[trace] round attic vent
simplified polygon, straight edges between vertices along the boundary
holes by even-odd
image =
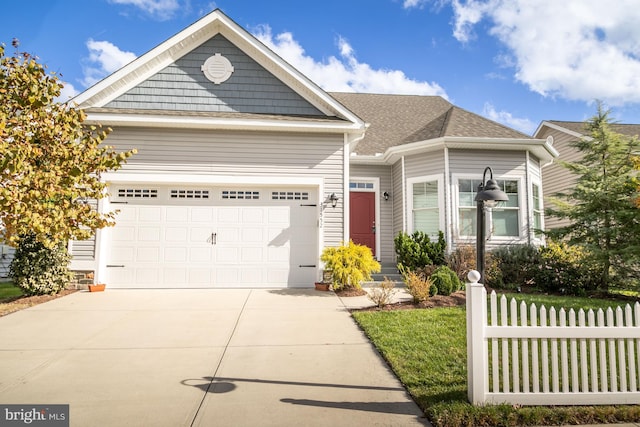
[[[216,84],[220,84],[230,78],[231,74],[234,72],[234,68],[228,59],[217,52],[215,55],[208,58],[204,63],[201,68],[206,78]]]

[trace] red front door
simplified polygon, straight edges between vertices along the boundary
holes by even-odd
[[[350,194],[350,238],[354,243],[368,246],[371,249],[374,256],[376,255],[376,235],[375,212],[375,192],[352,192]]]

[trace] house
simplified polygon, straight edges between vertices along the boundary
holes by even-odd
[[[534,138],[552,138],[554,147],[557,151],[561,160],[565,162],[575,162],[581,158],[581,153],[571,145],[584,137],[590,138],[583,122],[561,121],[550,120],[541,122],[534,134]],[[566,192],[576,183],[577,176],[557,162],[547,165],[544,169],[542,184],[547,198],[551,197],[558,192]],[[640,133],[640,124],[623,124],[613,123],[610,128],[616,132],[631,137],[637,137]],[[546,216],[545,220],[546,230],[566,225],[569,220],[562,220],[554,217]],[[544,203],[548,206],[552,205],[551,200],[545,199]]]
[[[119,210],[115,227],[99,230],[93,240],[71,243],[72,269],[115,288],[202,287],[310,287],[321,275],[320,253],[325,246],[335,246],[349,239],[368,245],[381,263],[395,262],[393,239],[399,232],[421,230],[435,236],[442,229],[451,250],[460,244],[475,242],[475,192],[487,165],[510,199],[507,205],[493,211],[490,245],[535,242],[534,226],[541,220],[541,167],[558,155],[547,139],[535,139],[457,107],[441,97],[342,93],[327,93],[217,9],[76,97],[73,101],[87,113],[87,123],[99,123],[114,129],[107,141],[118,150],[139,150],[121,170],[101,176],[108,183],[109,195],[96,206],[103,211]]]

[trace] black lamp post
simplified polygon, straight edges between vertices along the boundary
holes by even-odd
[[[481,283],[485,284],[484,270],[485,264],[485,242],[486,238],[485,223],[485,207],[491,208],[496,206],[497,202],[509,200],[507,194],[500,189],[497,183],[493,178],[493,173],[490,167],[486,167],[483,174],[482,183],[478,185],[477,193],[475,200],[477,203],[477,242],[476,267],[480,274],[480,279]],[[487,171],[491,176],[486,180]]]

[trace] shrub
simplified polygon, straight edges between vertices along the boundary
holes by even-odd
[[[397,291],[395,288],[395,283],[386,277],[385,277],[384,281],[372,288],[368,294],[367,293],[368,298],[380,308],[390,303]]]
[[[476,248],[472,245],[458,245],[454,251],[447,256],[447,265],[456,273],[458,277],[463,283],[467,281],[467,276],[470,271],[476,269]]]
[[[597,290],[599,284],[597,270],[589,263],[585,249],[580,246],[550,241],[540,252],[541,263],[533,277],[537,286],[546,291],[566,293],[576,295],[583,295],[589,291]]]
[[[374,258],[371,249],[364,245],[356,244],[350,240],[348,244],[337,247],[328,247],[324,249],[320,259],[325,263],[325,268],[332,271],[333,290],[340,290],[346,288],[352,288],[361,289],[360,283],[365,280],[371,280],[371,272],[380,272],[381,266]]]
[[[9,274],[16,286],[20,287],[27,295],[33,295],[56,294],[65,288],[73,278],[73,274],[68,267],[71,258],[64,243],[60,243],[49,249],[36,240],[34,236],[30,235],[22,238],[15,252],[14,257],[10,265]]]
[[[491,256],[496,264],[496,266],[500,271],[499,275],[493,274],[492,286],[500,288],[515,288],[533,284],[535,275],[541,263],[540,251],[538,247],[531,245],[512,245],[500,247],[491,252]]]
[[[428,235],[420,231],[416,231],[411,235],[401,232],[395,237],[394,241],[398,264],[403,266],[408,269],[414,271],[430,264],[441,265],[445,264],[445,256],[446,244],[443,233],[440,230],[437,242],[432,242]]]
[[[407,292],[412,296],[415,303],[427,301],[431,295],[431,289],[435,288],[430,278],[419,273],[400,266],[400,271],[403,276],[406,286]]]
[[[462,283],[455,272],[445,265],[442,265],[435,270],[431,276],[431,280],[433,284],[437,289],[437,293],[441,295],[447,296],[454,292],[462,288]]]

